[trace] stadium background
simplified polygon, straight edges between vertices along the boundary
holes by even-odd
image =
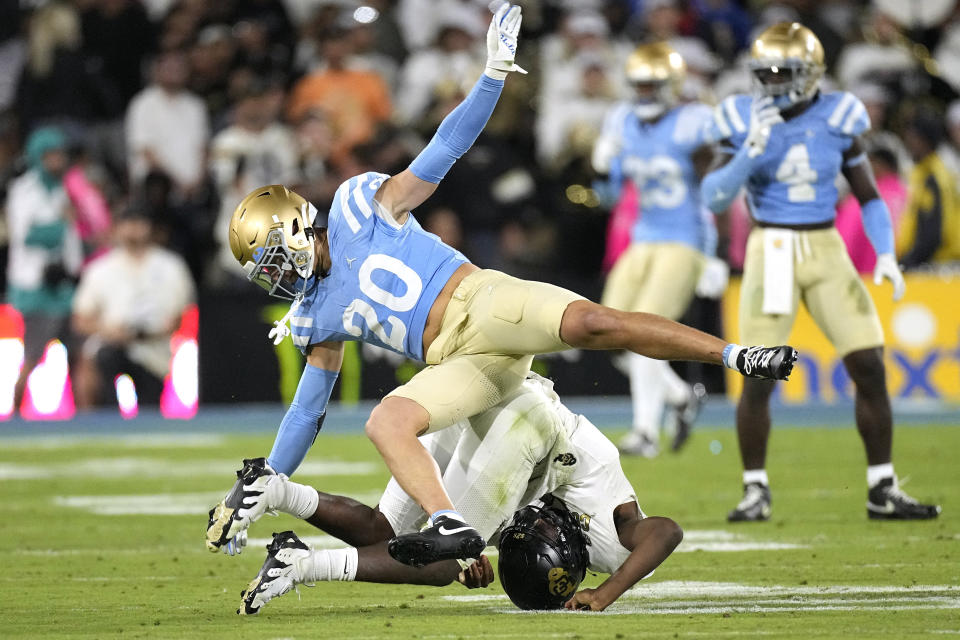
[[[0,49],[0,183],[4,191],[26,169],[25,143],[36,129],[53,124],[67,135],[72,166],[79,167],[113,215],[147,197],[151,184],[166,181],[170,189],[149,210],[165,245],[184,256],[197,287],[197,307],[186,312],[175,336],[163,415],[189,418],[201,406],[229,403],[274,403],[291,398],[302,362],[289,344],[273,349],[265,334],[285,308],[248,286],[223,254],[224,220],[239,195],[260,182],[282,181],[304,192],[324,211],[338,182],[368,168],[394,173],[407,164],[481,69],[487,3],[474,1],[249,0],[245,1],[91,0],[4,2]],[[751,33],[777,20],[796,19],[811,27],[825,45],[828,69],[824,86],[851,90],[866,103],[873,119],[872,140],[896,154],[904,180],[910,163],[899,137],[911,110],[921,107],[939,114],[944,129],[939,155],[956,168],[960,138],[960,22],[956,2],[735,2],[731,0],[525,1],[520,61],[531,75],[511,78],[497,111],[481,138],[417,214],[422,223],[481,264],[524,277],[550,281],[598,299],[605,271],[619,248],[610,212],[619,206],[588,166],[591,144],[609,106],[630,96],[621,69],[634,43],[657,38],[670,40],[690,65],[685,97],[713,102],[750,86],[744,58]],[[933,407],[960,400],[960,314],[951,264],[918,264],[908,276],[907,299],[892,306],[887,288],[872,288],[890,342],[887,357],[894,398]],[[179,167],[139,168],[127,138],[136,136],[130,104],[155,81],[155,61],[180,56],[189,69],[185,89],[205,106],[207,128],[183,133],[198,138],[195,176],[178,176]],[[848,380],[822,336],[803,315],[791,340],[804,354],[798,373],[779,395],[786,403],[830,403],[846,401]],[[606,355],[575,352],[538,360],[538,370],[551,375],[564,395],[622,396],[628,385]],[[348,350],[347,365],[334,397],[349,403],[376,398],[417,371],[415,366],[369,346]],[[74,416],[67,369],[80,347],[65,352],[54,342],[41,366],[20,413],[27,418]],[[14,417],[12,388],[22,360],[22,321],[11,305],[0,306],[0,417]],[[735,340],[736,276],[722,301],[697,300],[684,321]],[[721,253],[738,272],[748,224],[742,201],[720,223],[725,237]],[[703,380],[714,393],[737,394],[737,381],[708,366],[679,365],[688,380]],[[108,232],[84,240],[87,258],[109,245]]]

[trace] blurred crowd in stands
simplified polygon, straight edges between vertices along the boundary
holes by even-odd
[[[368,169],[394,173],[404,168],[482,72],[489,1],[485,0],[11,0],[0,4],[0,237],[3,298],[30,318],[70,318],[77,333],[120,344],[165,332],[195,291],[253,295],[226,245],[225,225],[237,202],[254,187],[277,182],[291,186],[325,211],[339,182]],[[596,298],[601,284],[611,202],[590,168],[589,155],[605,114],[616,102],[631,98],[622,69],[627,55],[640,41],[669,40],[689,66],[685,97],[711,103],[751,87],[745,60],[752,34],[775,21],[800,20],[818,35],[827,53],[827,86],[850,90],[867,105],[874,127],[869,136],[870,159],[897,224],[899,253],[907,269],[960,258],[960,201],[956,200],[960,153],[960,9],[955,0],[904,2],[897,0],[520,0],[524,14],[519,61],[531,74],[509,78],[501,101],[485,132],[416,215],[421,223],[481,265],[564,285]],[[114,310],[116,328],[90,317],[104,311],[89,289],[111,289],[109,275],[84,284],[85,268],[100,255],[139,243],[154,245],[177,293],[176,304],[165,303],[158,284],[125,296],[126,313]],[[854,199],[838,202],[838,221],[858,268],[868,273],[873,259]],[[750,220],[740,201],[722,226],[722,256],[738,269]],[[147,221],[154,230],[144,238],[116,220]],[[83,295],[71,300],[78,282]],[[37,350],[27,345],[27,362]]]

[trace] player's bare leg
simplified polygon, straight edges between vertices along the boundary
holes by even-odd
[[[868,517],[875,519],[926,519],[938,517],[940,506],[922,504],[899,489],[898,483],[891,460],[893,424],[890,401],[887,389],[881,347],[852,352],[843,358],[847,371],[855,385],[855,417],[858,431],[863,441],[868,462],[867,477],[869,489],[867,505]]]
[[[574,348],[596,349],[625,349],[651,358],[663,360],[693,360],[722,365],[722,353],[727,342],[717,337],[653,314],[620,311],[584,300],[571,302],[561,320],[560,337],[564,342]]]
[[[482,536],[459,515],[444,488],[437,463],[417,438],[429,428],[430,415],[421,405],[407,398],[391,396],[384,399],[372,412],[366,426],[366,433],[377,448],[388,468],[400,486],[430,516],[430,526],[418,533],[396,536],[390,541],[389,550],[392,557],[402,563],[419,567],[441,560],[478,558],[486,544]]]
[[[857,428],[865,447],[868,465],[878,465],[891,462],[892,440],[892,416],[889,396],[887,390],[884,366],[881,347],[853,352],[844,357],[843,362],[855,386],[855,416]]]
[[[771,423],[769,403],[776,382],[771,380],[745,379],[736,412],[736,421],[738,441],[744,472],[744,495],[737,507],[728,514],[728,522],[768,520],[771,512],[771,496],[765,470],[765,462]]]

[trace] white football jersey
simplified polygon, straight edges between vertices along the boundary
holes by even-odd
[[[621,469],[617,448],[585,417],[573,414],[560,401],[549,381],[532,373],[521,387],[496,407],[478,416],[422,438],[423,443],[438,462],[447,491],[458,511],[492,544],[518,508],[527,504],[541,504],[539,498],[550,493],[580,515],[591,544],[588,548],[591,570],[612,574],[625,560],[630,552],[620,544],[613,520],[613,511],[619,505],[637,500],[634,491]],[[391,478],[379,506],[397,535],[420,530],[428,515]]]

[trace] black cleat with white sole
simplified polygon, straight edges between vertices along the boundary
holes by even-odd
[[[276,479],[277,475],[264,458],[243,459],[243,467],[236,472],[237,480],[230,491],[217,506],[210,510],[206,534],[206,545],[208,550],[215,553],[220,550],[268,510],[264,493],[269,482]]]
[[[388,544],[388,552],[394,559],[403,564],[416,567],[420,567],[444,560],[465,560],[469,558],[479,558],[487,543],[478,531],[461,520],[448,516],[439,516],[432,525],[416,533],[400,535],[391,539]]]
[[[770,490],[768,486],[758,482],[744,484],[744,496],[735,509],[729,512],[727,518],[728,522],[741,522],[764,521],[769,520],[771,513],[771,506],[772,500]]]
[[[941,511],[940,506],[922,504],[901,490],[895,477],[883,479],[868,491],[867,511],[868,517],[872,519],[903,520],[920,520],[937,518]]]
[[[674,409],[675,428],[671,448],[673,452],[679,451],[689,438],[694,423],[700,414],[707,395],[705,386],[698,382],[690,387],[690,393],[688,399]]]
[[[272,541],[267,546],[267,557],[258,574],[241,593],[242,601],[241,606],[236,612],[240,615],[256,615],[267,602],[288,592],[303,582],[297,563],[311,554],[311,548],[300,540],[291,530],[279,533],[274,533]]]

